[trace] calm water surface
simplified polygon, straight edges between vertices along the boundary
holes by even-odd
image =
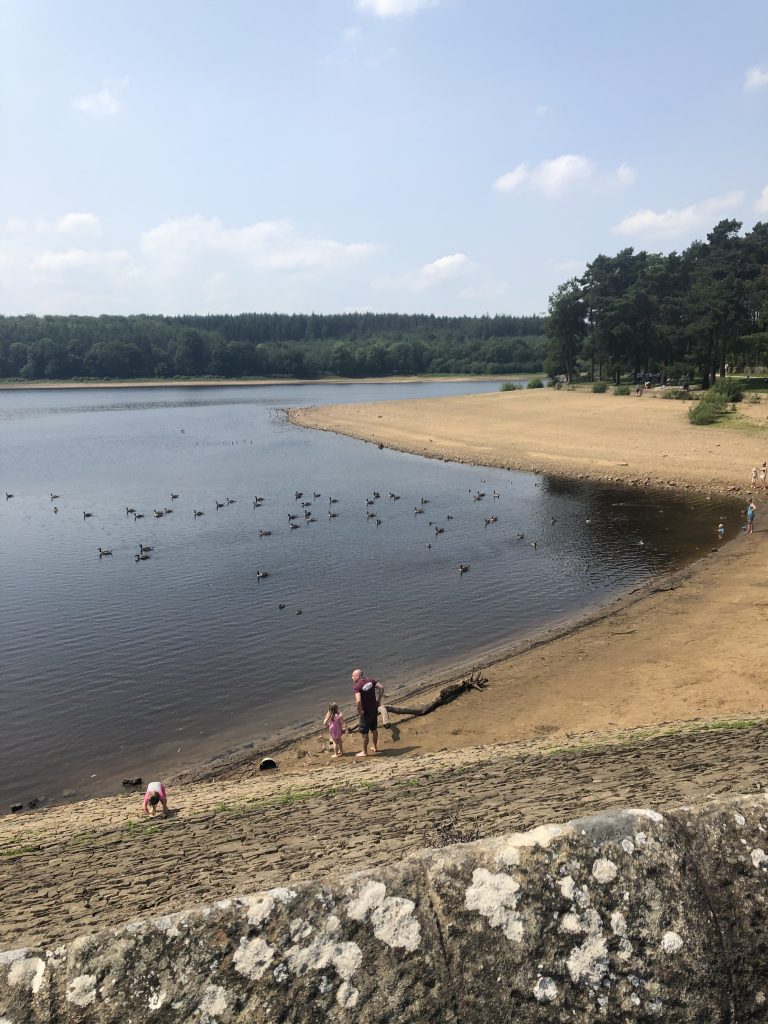
[[[322,718],[329,699],[348,701],[350,668],[361,664],[391,689],[436,677],[447,667],[574,616],[712,547],[719,519],[731,513],[730,534],[738,525],[726,504],[566,483],[540,476],[441,463],[290,425],[279,412],[280,407],[498,390],[498,383],[121,389],[0,392],[0,640],[2,651],[0,738],[0,810],[11,801],[115,791],[124,776],[158,777],[231,746],[262,740],[283,726]],[[302,491],[316,522],[307,522],[295,492]],[[140,544],[153,547],[148,561],[135,562]],[[288,514],[298,515],[299,529],[290,530]],[[174,511],[156,520],[152,509]],[[114,551],[100,560],[98,547]],[[126,506],[145,514],[137,521]],[[254,494],[266,500],[254,510]]]

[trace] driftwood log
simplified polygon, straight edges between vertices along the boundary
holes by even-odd
[[[472,690],[484,690],[488,684],[487,678],[481,675],[473,668],[467,678],[458,683],[451,684],[443,688],[435,699],[421,708],[407,707],[386,703],[387,712],[400,715],[419,716],[424,716],[452,702],[462,695]]]

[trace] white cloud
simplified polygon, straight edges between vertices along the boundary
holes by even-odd
[[[745,91],[755,91],[764,88],[768,86],[768,72],[756,66],[751,68],[746,72],[743,86]]]
[[[124,250],[87,250],[78,248],[63,250],[45,250],[33,255],[29,264],[31,270],[55,275],[73,272],[100,270],[105,266],[120,267],[129,267],[133,262],[129,253]]]
[[[633,184],[636,179],[636,173],[634,169],[623,162],[616,171],[616,179],[620,185],[627,186]]]
[[[756,211],[762,214],[768,214],[768,184],[763,189],[758,199],[754,205]]]
[[[94,213],[77,213],[73,212],[62,216],[56,223],[56,228],[61,234],[70,235],[80,235],[88,237],[99,237],[102,233],[101,221]]]
[[[256,308],[291,310],[318,309],[334,291],[346,296],[350,288],[360,289],[366,261],[380,248],[370,243],[348,243],[303,232],[289,220],[267,221],[231,228],[214,218],[193,216],[162,222],[118,247],[107,247],[95,241],[102,225],[95,213],[70,213],[52,221],[12,218],[0,224],[0,259],[4,267],[0,280],[0,306],[7,311],[99,313],[106,312],[235,312]]]
[[[347,27],[343,32],[343,38],[344,42],[351,44],[359,40],[362,34],[362,30],[359,26]]]
[[[436,259],[422,266],[416,270],[394,277],[382,277],[373,282],[375,288],[398,289],[404,288],[412,292],[421,292],[454,280],[472,272],[476,268],[471,260],[463,253],[453,253]]]
[[[743,192],[733,191],[722,197],[710,198],[677,210],[671,209],[659,212],[648,209],[642,209],[627,217],[614,227],[614,231],[619,235],[670,237],[684,234],[704,226],[711,227],[715,218],[733,211],[743,200]]]
[[[496,191],[503,192],[512,191],[520,186],[527,180],[529,173],[528,164],[522,163],[516,166],[513,170],[502,175],[494,181],[493,187]]]
[[[252,270],[285,272],[328,271],[363,259],[377,250],[377,246],[367,243],[344,244],[330,239],[316,239],[301,234],[289,220],[259,222],[242,228],[227,228],[216,218],[205,219],[199,215],[165,222],[142,235],[141,246],[144,256],[169,270],[202,259],[221,258],[237,262]]]
[[[105,82],[101,91],[76,97],[72,102],[73,109],[96,119],[102,119],[114,117],[121,111],[122,105],[119,98],[119,94],[127,84],[127,78],[116,81],[109,80]]]
[[[356,6],[358,10],[369,12],[380,18],[396,17],[406,15],[412,15],[420,10],[438,6],[440,0],[356,0]]]
[[[544,161],[531,168],[525,163],[518,164],[513,170],[496,179],[493,186],[496,191],[505,192],[515,190],[524,184],[548,198],[559,198],[572,187],[585,183],[592,178],[595,170],[593,162],[588,158],[582,155],[565,154],[550,160]]]

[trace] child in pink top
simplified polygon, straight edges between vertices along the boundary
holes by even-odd
[[[154,816],[158,803],[162,804],[162,816],[166,817],[168,813],[167,797],[165,788],[163,782],[150,782],[147,787],[143,803],[143,810],[145,814],[150,814]]]
[[[332,757],[336,758],[343,755],[342,736],[346,730],[344,720],[341,714],[337,703],[331,702],[323,723],[328,727],[329,736],[334,750]]]

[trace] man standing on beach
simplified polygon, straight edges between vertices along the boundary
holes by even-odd
[[[352,672],[353,690],[357,710],[359,717],[359,724],[362,740],[362,750],[355,756],[360,757],[368,756],[369,733],[372,740],[372,754],[378,754],[378,731],[377,722],[379,706],[383,692],[383,688],[378,681],[365,677],[361,669],[356,669]]]

